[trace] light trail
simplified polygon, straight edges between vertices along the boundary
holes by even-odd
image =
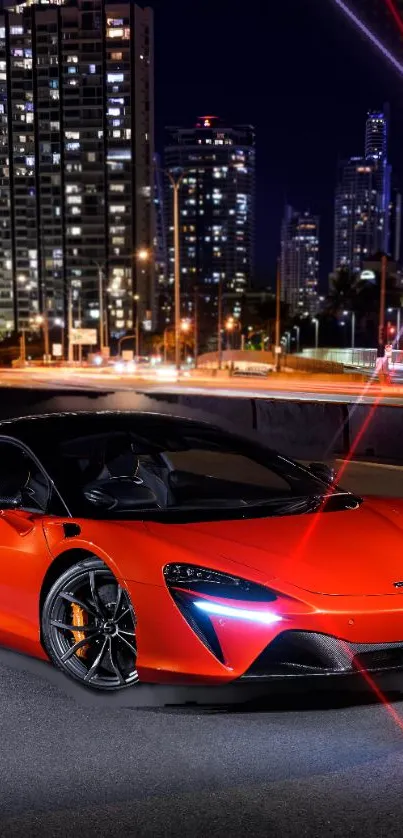
[[[395,56],[369,28],[353,10],[342,0],[332,0],[339,8],[361,32],[377,49],[403,77],[403,65]],[[391,0],[383,0],[386,2],[391,3]],[[403,22],[399,19],[401,24]],[[394,10],[397,15],[396,9]]]
[[[386,6],[394,19],[396,24],[402,35],[403,35],[403,22],[396,7],[395,6],[393,0],[383,0]]]

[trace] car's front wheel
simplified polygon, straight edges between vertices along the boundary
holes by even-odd
[[[76,564],[63,573],[53,585],[46,598],[42,613],[42,637],[45,648],[52,662],[66,674],[87,687],[106,690],[115,690],[130,686],[139,681],[136,666],[137,653],[135,613],[127,592],[121,587],[113,574],[103,562],[94,556]]]

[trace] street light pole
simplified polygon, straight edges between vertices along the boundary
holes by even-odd
[[[222,279],[220,274],[218,289],[218,326],[217,339],[218,361],[218,369],[221,370],[222,366]]]
[[[278,373],[280,370],[280,357],[281,347],[280,343],[281,313],[281,280],[280,261],[278,258],[277,267],[276,290],[276,313],[275,336],[275,353],[276,351],[275,368]]]
[[[385,309],[386,287],[387,265],[387,255],[383,253],[381,261],[381,276],[380,299],[379,316],[378,339],[378,357],[383,357],[385,345]]]
[[[100,351],[102,355],[104,348],[104,317],[103,284],[103,272],[102,268],[99,264],[98,267],[99,295],[99,335]]]
[[[21,363],[25,365],[26,361],[26,331],[25,327],[22,327],[21,331],[20,344],[20,359]]]
[[[314,323],[315,327],[315,349],[318,349],[319,339],[319,322],[318,318],[313,318],[312,322]]]
[[[68,354],[68,362],[72,363],[74,359],[73,356],[73,344],[72,340],[73,320],[73,308],[72,287],[70,283],[68,291]]]
[[[136,359],[138,359],[140,354],[140,335],[139,312],[139,295],[135,295],[134,300],[135,298],[136,306],[135,331],[135,351]]]
[[[351,316],[351,348],[353,352],[355,348],[355,336],[356,320],[356,316],[354,311],[352,311]]]
[[[198,332],[198,288],[196,285],[194,292],[194,362],[195,368],[197,368],[198,360],[198,341],[199,337]]]
[[[172,173],[168,171],[167,173],[173,188],[173,198],[174,244],[174,285],[175,317],[175,365],[179,371],[181,366],[180,349],[181,311],[180,301],[180,240],[179,197],[179,190],[184,174],[185,173],[181,173],[176,180]]]
[[[297,354],[299,353],[300,349],[300,326],[296,325],[294,325],[294,329],[296,330],[296,348]]]

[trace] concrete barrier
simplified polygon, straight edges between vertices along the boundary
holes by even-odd
[[[284,454],[297,459],[317,459],[322,460],[345,453],[345,429],[344,424],[346,416],[344,406],[339,404],[319,402],[299,402],[274,400],[270,401],[258,399],[256,403],[256,430],[266,444]]]
[[[353,405],[348,407],[349,419],[349,427],[350,447],[354,455],[360,457],[370,457],[380,461],[388,461],[403,462],[403,408],[380,405],[375,403],[374,405]]]
[[[296,459],[307,460],[325,460],[347,455],[351,448],[354,456],[374,458],[381,462],[403,463],[403,411],[399,407],[352,405],[334,403],[261,399],[200,395],[149,393],[145,395],[134,392],[106,390],[102,391],[42,390],[12,388],[0,390],[0,419],[59,412],[110,410],[142,410],[186,416],[213,422],[223,428],[249,437],[257,435],[266,445]]]

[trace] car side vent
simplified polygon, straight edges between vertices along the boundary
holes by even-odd
[[[65,523],[64,522],[63,527],[65,538],[72,538],[81,534],[81,529],[77,524],[71,523]]]

